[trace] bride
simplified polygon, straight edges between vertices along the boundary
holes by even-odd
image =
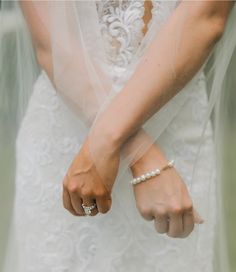
[[[220,87],[213,84],[209,103],[207,92],[207,82],[204,69],[216,46],[224,40],[227,23],[234,7],[232,1],[116,1],[112,0],[92,1],[20,1],[19,12],[29,31],[40,73],[34,82],[27,107],[16,140],[16,189],[11,235],[11,245],[6,259],[5,272],[98,272],[103,271],[168,272],[185,272],[214,271],[214,244],[216,237],[218,199],[216,184],[216,167],[212,124],[209,117]],[[26,67],[21,72],[28,72],[26,77],[28,81],[31,73]]]

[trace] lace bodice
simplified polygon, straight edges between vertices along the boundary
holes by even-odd
[[[143,30],[145,24],[143,18],[145,9],[144,4],[145,0],[102,0],[96,2],[102,34],[105,45],[108,60],[115,70],[115,72],[119,71],[119,68],[123,68],[127,66],[138,48],[144,35]],[[152,17],[147,26],[149,26],[152,20],[158,20],[158,26],[162,25],[179,2],[177,1],[159,1],[153,0],[151,12]]]

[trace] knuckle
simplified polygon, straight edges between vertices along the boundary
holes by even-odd
[[[183,211],[182,207],[180,205],[176,204],[174,206],[173,204],[170,208],[170,213],[177,215],[181,214]]]
[[[95,196],[99,198],[103,198],[108,196],[107,192],[104,190],[98,190],[100,191],[96,191]]]
[[[141,215],[144,217],[148,217],[150,214],[150,210],[148,206],[143,205],[138,207]]]
[[[184,204],[184,211],[189,212],[191,212],[193,210],[193,206],[192,202],[188,202]]]
[[[94,196],[93,191],[90,189],[85,189],[81,190],[81,195],[82,197],[91,198]]]
[[[77,185],[74,183],[69,183],[68,185],[67,183],[67,188],[69,192],[73,193],[77,192]]]
[[[158,217],[162,217],[160,218],[167,216],[168,212],[167,214],[167,210],[163,209],[158,208],[160,209],[158,209],[157,207],[156,212],[156,216]]]

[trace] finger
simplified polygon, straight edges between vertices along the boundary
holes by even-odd
[[[167,235],[171,237],[181,237],[181,236],[183,233],[183,214],[181,213],[177,214],[172,214],[170,215],[169,224],[169,229]]]
[[[69,193],[68,193],[67,189],[63,188],[63,204],[64,208],[68,210],[71,213],[76,216],[78,216],[78,215],[74,209],[72,205]]]
[[[204,221],[197,211],[194,209],[193,209],[194,223],[199,224],[205,223],[204,222]]]
[[[138,207],[138,209],[141,215],[145,220],[150,221],[156,218],[154,217],[156,216],[154,216],[152,211],[147,207]]]
[[[97,197],[96,200],[97,208],[100,213],[106,213],[110,210],[112,201],[111,198],[103,197]]]
[[[169,219],[167,215],[165,216],[156,216],[154,222],[155,230],[156,228],[157,232],[163,234],[163,233],[167,233],[169,228]]]
[[[76,212],[78,215],[83,216],[85,215],[84,210],[82,207],[82,200],[78,194],[76,193],[72,193],[72,192],[70,193],[71,203],[73,208]]]
[[[97,202],[92,198],[87,197],[83,197],[82,199],[82,203],[86,206],[91,206],[95,203]],[[91,212],[90,216],[95,216],[98,212],[97,206],[91,210]]]
[[[192,212],[186,212],[183,216],[183,234],[182,236],[183,238],[186,237],[193,231],[194,227],[194,217]]]

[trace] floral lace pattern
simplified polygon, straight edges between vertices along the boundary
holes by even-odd
[[[107,0],[103,1],[100,1],[97,3],[98,7],[98,12],[100,16],[100,21],[101,31],[105,42],[108,55],[110,62],[122,67],[127,66],[131,59],[133,54],[138,46],[141,38],[142,38],[142,29],[144,25],[142,18],[144,13],[144,9],[143,0],[139,1],[112,1]]]
[[[144,35],[143,31],[144,23],[143,19],[144,13],[144,0],[123,0],[121,1],[113,0],[96,1],[101,31],[105,45],[106,50],[109,63],[115,69],[114,73],[127,66],[130,62],[138,47],[139,46]],[[153,0],[151,12],[152,17],[148,23],[148,28],[152,20],[157,20],[157,24],[160,28],[178,3],[178,1],[166,1],[164,4],[163,1],[157,1]]]
[[[214,173],[214,166],[212,140],[212,130],[209,123],[205,134],[201,156],[201,171],[194,176],[194,183],[192,166],[197,151],[201,126],[202,117],[206,111],[207,99],[204,75],[201,73],[189,98],[180,112],[159,138],[158,142],[162,147],[167,156],[176,160],[176,167],[192,192],[201,214],[206,221],[202,226],[197,227],[188,239],[172,239],[165,235],[157,234],[152,223],[142,219],[136,208],[132,189],[127,182],[132,177],[128,171],[115,184],[113,192],[113,203],[111,211],[104,215],[100,214],[92,218],[88,217],[80,218],[72,216],[63,208],[61,198],[63,178],[71,161],[80,148],[86,135],[83,127],[76,117],[67,107],[56,93],[45,72],[43,71],[35,83],[31,99],[17,139],[17,166],[15,212],[16,240],[19,251],[20,262],[15,272],[132,272],[213,272],[212,262],[215,219],[215,198],[214,175],[209,178],[209,173]],[[125,67],[132,57],[139,44],[142,34],[143,1],[127,1],[103,0],[98,3],[100,18],[101,28],[111,62],[118,67]],[[153,1],[153,16],[161,15],[159,20],[164,21],[169,11],[174,7],[173,3],[165,6],[166,1]],[[16,256],[12,256],[13,263]]]

